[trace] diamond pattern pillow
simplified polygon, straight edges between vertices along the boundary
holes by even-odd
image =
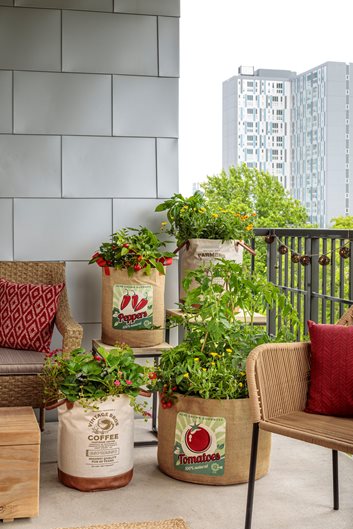
[[[308,325],[311,343],[311,367],[309,392],[305,412],[327,415],[347,417],[353,417],[353,326],[346,327],[342,325],[318,324],[308,320]]]
[[[64,283],[54,285],[34,284],[23,284],[11,282],[4,279],[0,279],[0,347],[6,347],[14,349],[32,350],[47,353],[50,351],[50,344],[52,336],[55,315],[57,310],[59,295],[64,287]]]

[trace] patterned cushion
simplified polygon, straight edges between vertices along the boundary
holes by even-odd
[[[4,279],[0,279],[0,347],[6,347],[14,349],[21,349],[37,351],[47,353],[50,349],[50,345],[53,329],[54,320],[57,308],[60,293],[64,287],[64,283],[54,285],[34,284],[20,284],[11,282]]]
[[[346,417],[353,417],[353,326],[346,327],[342,325],[318,324],[309,320],[308,324],[311,342],[311,368],[309,392],[305,412]]]

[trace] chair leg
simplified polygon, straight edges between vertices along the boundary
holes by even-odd
[[[45,408],[43,408],[41,407],[39,411],[39,421],[40,429],[43,433],[44,430],[45,422]]]
[[[259,423],[254,423],[253,426],[252,440],[251,453],[249,473],[248,490],[246,512],[245,529],[251,529],[252,517],[253,505],[254,491],[256,470],[257,458],[258,445],[259,431]]]
[[[338,454],[337,450],[332,450],[332,458],[333,480],[333,505],[334,510],[338,510],[339,508],[339,491],[338,470]]]

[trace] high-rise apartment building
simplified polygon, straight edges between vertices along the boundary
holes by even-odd
[[[267,171],[277,177],[288,190],[306,206],[311,222],[323,227],[328,226],[334,216],[353,214],[353,200],[350,200],[353,156],[351,152],[350,132],[353,115],[353,101],[350,92],[350,84],[353,79],[353,64],[328,62],[299,75],[292,72],[280,70],[258,70],[239,68],[239,74],[223,83],[223,168],[244,162],[250,166]]]
[[[227,168],[232,165],[238,165],[245,162],[249,167],[255,167],[276,176],[287,189],[289,187],[290,163],[290,79],[295,76],[295,72],[276,70],[266,70],[262,69],[254,71],[253,67],[240,67],[238,76],[233,77],[223,83],[223,167]]]

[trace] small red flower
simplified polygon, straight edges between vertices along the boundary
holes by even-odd
[[[114,383],[115,386],[120,386],[121,384],[122,383],[118,380],[115,380]]]
[[[151,380],[155,380],[157,378],[157,374],[154,372],[150,372],[148,375],[149,379]]]
[[[128,385],[132,385],[132,381],[130,380],[126,380],[126,384]]]

